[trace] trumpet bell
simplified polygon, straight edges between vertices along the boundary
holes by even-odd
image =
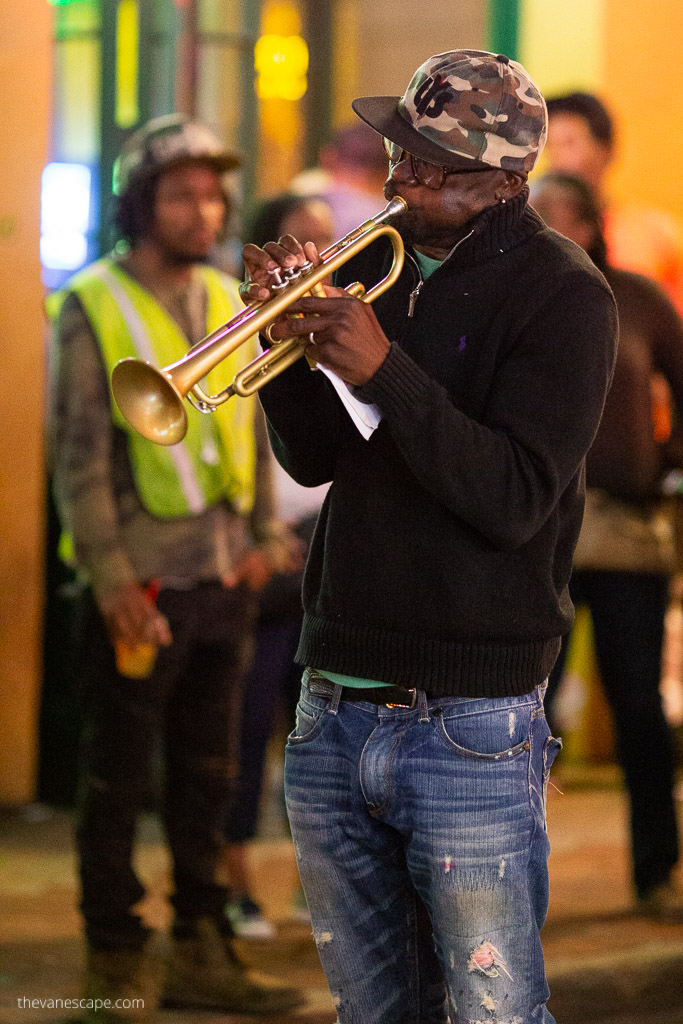
[[[170,378],[162,371],[145,362],[130,357],[118,362],[112,373],[112,389],[117,404],[125,419],[140,433],[148,439],[162,445],[173,445],[182,440],[187,430],[187,415],[181,394]]]

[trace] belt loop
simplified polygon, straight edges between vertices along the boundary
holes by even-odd
[[[334,688],[331,700],[327,710],[331,714],[336,715],[338,712],[339,705],[343,690],[343,687],[339,684],[334,684]]]
[[[429,722],[429,718],[427,700],[426,692],[421,689],[418,692],[418,705],[420,714],[419,718],[419,722]]]

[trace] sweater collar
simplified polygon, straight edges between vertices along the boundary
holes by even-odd
[[[528,238],[542,227],[542,223],[533,210],[528,206],[529,190],[526,184],[521,192],[513,199],[505,203],[500,203],[487,209],[471,222],[467,233],[454,247],[444,263],[453,264],[468,264],[480,262],[513,248]]]

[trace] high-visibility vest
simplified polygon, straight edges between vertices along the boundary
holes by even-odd
[[[127,433],[130,460],[137,491],[145,508],[156,517],[173,518],[197,513],[225,497],[239,513],[247,513],[253,505],[256,455],[254,428],[255,399],[234,398],[219,406],[216,412],[206,416],[188,406],[188,431],[183,441],[173,446],[161,446],[142,437],[123,417],[111,395],[112,421]],[[108,256],[80,272],[67,285],[64,294],[75,293],[85,310],[101,348],[108,380],[117,361],[131,355],[163,368],[188,352],[188,340],[165,308]],[[207,333],[215,330],[243,308],[236,281],[207,266],[199,269],[207,294]],[[212,395],[229,385],[237,371],[257,353],[257,340],[240,347],[206,376],[206,386]]]

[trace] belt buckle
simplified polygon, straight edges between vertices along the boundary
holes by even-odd
[[[387,703],[384,705],[388,708],[394,708],[399,707],[412,709],[416,706],[417,694],[417,688],[408,688],[408,692],[412,694],[411,704],[399,703]]]

